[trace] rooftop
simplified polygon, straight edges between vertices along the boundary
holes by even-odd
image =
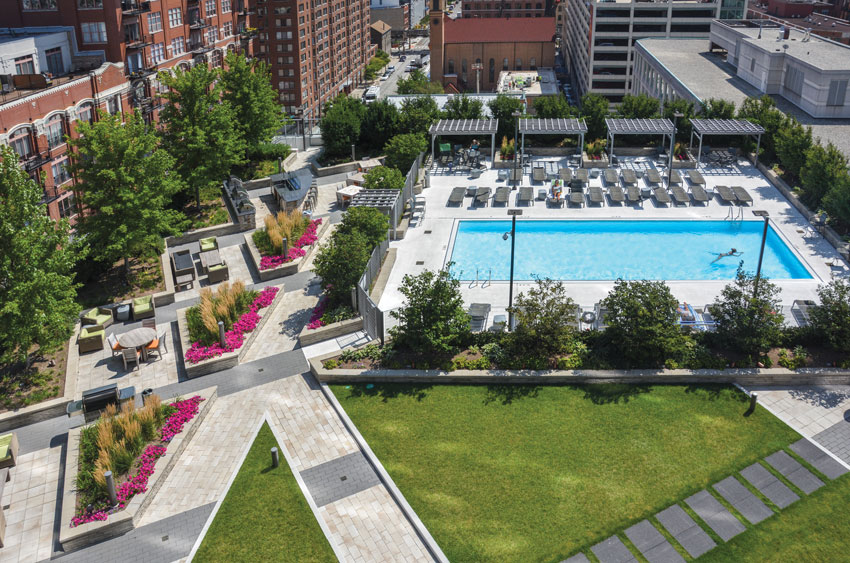
[[[806,32],[801,29],[791,28],[788,40],[782,39],[782,27],[774,22],[764,22],[760,29],[758,22],[748,21],[746,25],[740,25],[738,21],[731,21],[725,20],[717,22],[727,27],[734,28],[736,32],[747,37],[744,41],[765,51],[779,52],[784,51],[786,55],[821,70],[850,70],[850,46],[826,40],[814,35],[806,39]]]
[[[372,23],[370,27],[376,31],[382,34],[391,31],[391,26],[382,20],[379,20],[374,23]]]
[[[822,31],[833,33],[846,33],[850,36],[850,22],[819,13],[813,13],[805,18],[782,17],[769,12],[766,4],[760,4],[755,1],[748,2],[748,18],[755,19],[763,17],[807,29],[811,29],[813,32]],[[818,2],[806,2],[792,1],[791,4],[809,4],[818,9],[822,6],[829,6],[829,4]]]
[[[483,104],[483,109],[484,117],[491,117],[490,110],[487,104],[491,101],[497,98],[497,94],[493,93],[487,93],[483,94],[465,94],[467,98],[481,101]],[[404,101],[407,99],[419,97],[418,95],[390,95],[385,98],[385,100],[400,109]],[[452,98],[462,94],[436,94],[430,96],[436,103],[439,109],[443,110],[447,102]],[[520,97],[520,94],[507,94],[513,97]]]
[[[540,68],[534,71],[504,71],[500,72],[496,89],[497,93],[508,93],[529,95],[533,96],[558,94],[559,90],[558,83],[553,69],[549,68]]]
[[[542,18],[468,18],[446,19],[444,23],[444,38],[446,44],[455,43],[535,43],[552,41],[555,34],[555,18],[550,17]]]

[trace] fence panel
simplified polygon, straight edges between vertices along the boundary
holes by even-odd
[[[354,295],[355,299],[354,307],[363,319],[364,329],[370,338],[384,341],[384,329],[383,314],[368,294],[373,282],[378,275],[384,257],[389,247],[389,239],[382,241],[373,251],[364,272],[355,289]]]

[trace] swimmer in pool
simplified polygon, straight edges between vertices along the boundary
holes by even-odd
[[[733,248],[728,252],[718,254],[716,258],[711,262],[712,264],[716,262],[722,258],[730,256],[735,257],[739,256],[742,254],[739,252],[734,248]]]

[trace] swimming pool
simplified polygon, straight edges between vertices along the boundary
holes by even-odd
[[[757,265],[763,227],[763,221],[646,221],[613,220],[591,221],[517,220],[514,280],[532,280],[536,277],[569,280],[649,279],[654,280],[733,280],[739,262],[743,261],[745,270],[755,272]],[[452,272],[462,280],[488,279],[509,280],[511,239],[503,240],[503,234],[510,231],[510,221],[463,220],[459,222],[451,252]],[[764,276],[773,279],[812,279],[811,274],[771,226],[768,231],[762,270]],[[712,263],[719,253],[728,252],[732,247],[741,253],[740,257],[726,257]]]

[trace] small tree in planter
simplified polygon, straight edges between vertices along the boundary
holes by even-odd
[[[588,156],[591,160],[601,160],[607,141],[603,139],[597,139],[586,144],[586,152]]]
[[[500,151],[500,155],[503,160],[512,160],[515,155],[515,140],[511,139],[509,142],[506,136],[504,136],[501,144]]]
[[[531,355],[538,357],[544,360],[557,357],[571,350],[576,337],[576,316],[579,308],[566,293],[564,284],[560,281],[555,281],[547,278],[537,280],[537,285],[517,297],[515,305],[512,309],[515,319],[516,326],[507,339],[513,356],[518,359]]]
[[[850,284],[843,280],[834,280],[826,285],[819,286],[818,295],[822,304],[810,310],[812,325],[833,348],[846,353],[850,352]]]

